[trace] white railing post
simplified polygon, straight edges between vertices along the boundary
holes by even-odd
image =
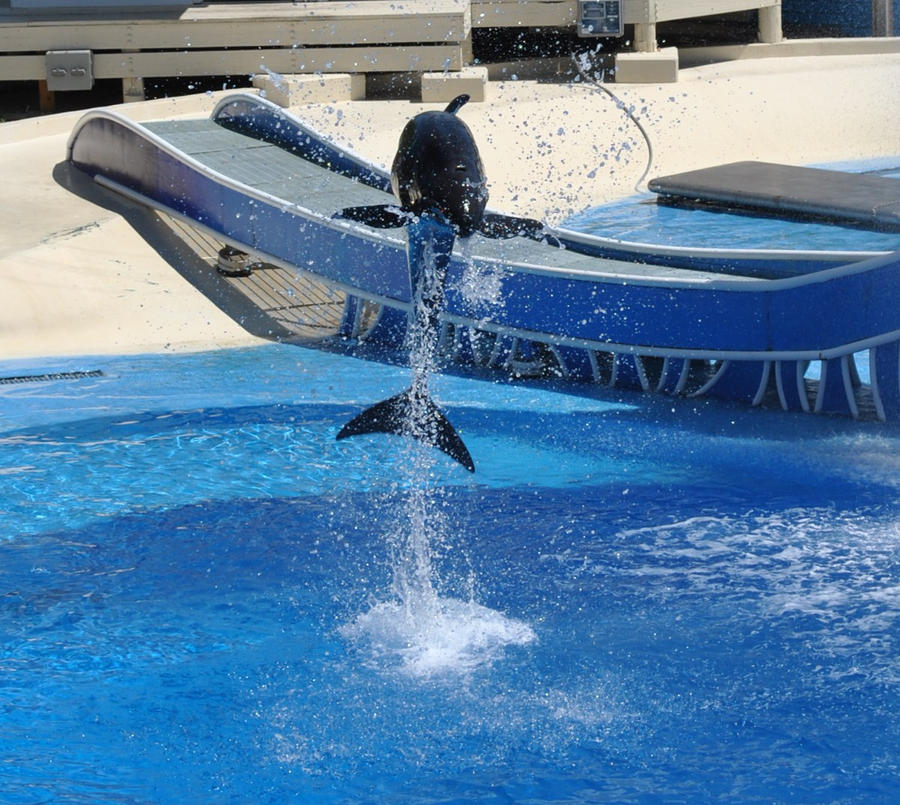
[[[773,44],[783,41],[782,20],[781,5],[780,1],[777,5],[760,8],[758,12],[758,38],[760,42]]]

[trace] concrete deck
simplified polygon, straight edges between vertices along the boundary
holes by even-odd
[[[0,195],[0,354],[6,359],[85,354],[150,352],[231,347],[255,342],[259,338],[237,323],[229,296],[187,278],[185,254],[165,224],[141,209],[100,190],[64,164],[67,135],[81,112],[0,124],[0,170],[5,180]],[[900,119],[895,90],[900,84],[900,54],[816,57],[741,61],[683,69],[678,84],[614,85],[615,93],[639,116],[650,136],[655,157],[650,177],[740,160],[764,160],[798,165],[896,154]],[[610,98],[591,85],[510,81],[488,83],[486,102],[467,106],[462,114],[477,138],[491,186],[493,208],[557,221],[578,210],[632,193],[647,164],[647,147],[634,126]],[[403,124],[420,109],[436,107],[399,101],[344,101],[296,107],[295,111],[342,142],[388,166]],[[121,106],[129,116],[145,120],[208,114],[218,97],[214,94]]]

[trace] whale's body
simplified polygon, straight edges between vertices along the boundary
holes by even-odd
[[[408,122],[402,133],[392,167],[391,184],[400,205],[399,209],[385,206],[350,208],[343,211],[342,216],[374,226],[408,226],[407,252],[413,307],[412,336],[420,341],[413,353],[433,350],[437,342],[438,320],[444,301],[444,280],[456,238],[469,236],[482,227],[488,197],[487,184],[481,159],[471,131],[455,114],[469,98],[463,94],[451,102],[445,110],[421,113]],[[442,450],[472,472],[475,464],[461,438],[427,393],[428,369],[413,362],[413,384],[408,390],[367,409],[344,426],[336,438],[379,432],[410,436]]]

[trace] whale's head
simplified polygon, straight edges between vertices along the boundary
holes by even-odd
[[[470,129],[455,113],[468,100],[468,96],[460,95],[443,111],[431,111],[419,114],[409,121],[402,132],[392,167],[392,188],[403,208],[417,215],[430,214],[451,225],[459,236],[467,237],[481,226],[488,197],[487,183],[481,159]]]

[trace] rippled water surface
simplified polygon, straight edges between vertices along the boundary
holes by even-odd
[[[564,225],[575,230],[626,241],[672,246],[717,248],[806,250],[893,251],[900,249],[900,234],[896,231],[876,231],[851,224],[840,225],[830,222],[754,216],[732,209],[716,209],[709,207],[682,207],[657,204],[657,194],[646,192],[581,212],[566,221]],[[824,168],[900,179],[900,156],[816,166]]]
[[[474,476],[441,455],[430,472],[437,607],[413,629],[391,594],[393,541],[415,489],[403,469],[410,450],[397,436],[334,441],[339,428],[362,407],[404,387],[409,373],[399,367],[285,345],[227,352],[4,365],[2,375],[101,368],[103,377],[0,386],[0,758],[2,802],[271,802],[897,802],[900,798],[900,432],[897,427],[596,389],[500,384],[479,377],[443,376],[434,381],[436,395],[469,446],[478,468]]]

